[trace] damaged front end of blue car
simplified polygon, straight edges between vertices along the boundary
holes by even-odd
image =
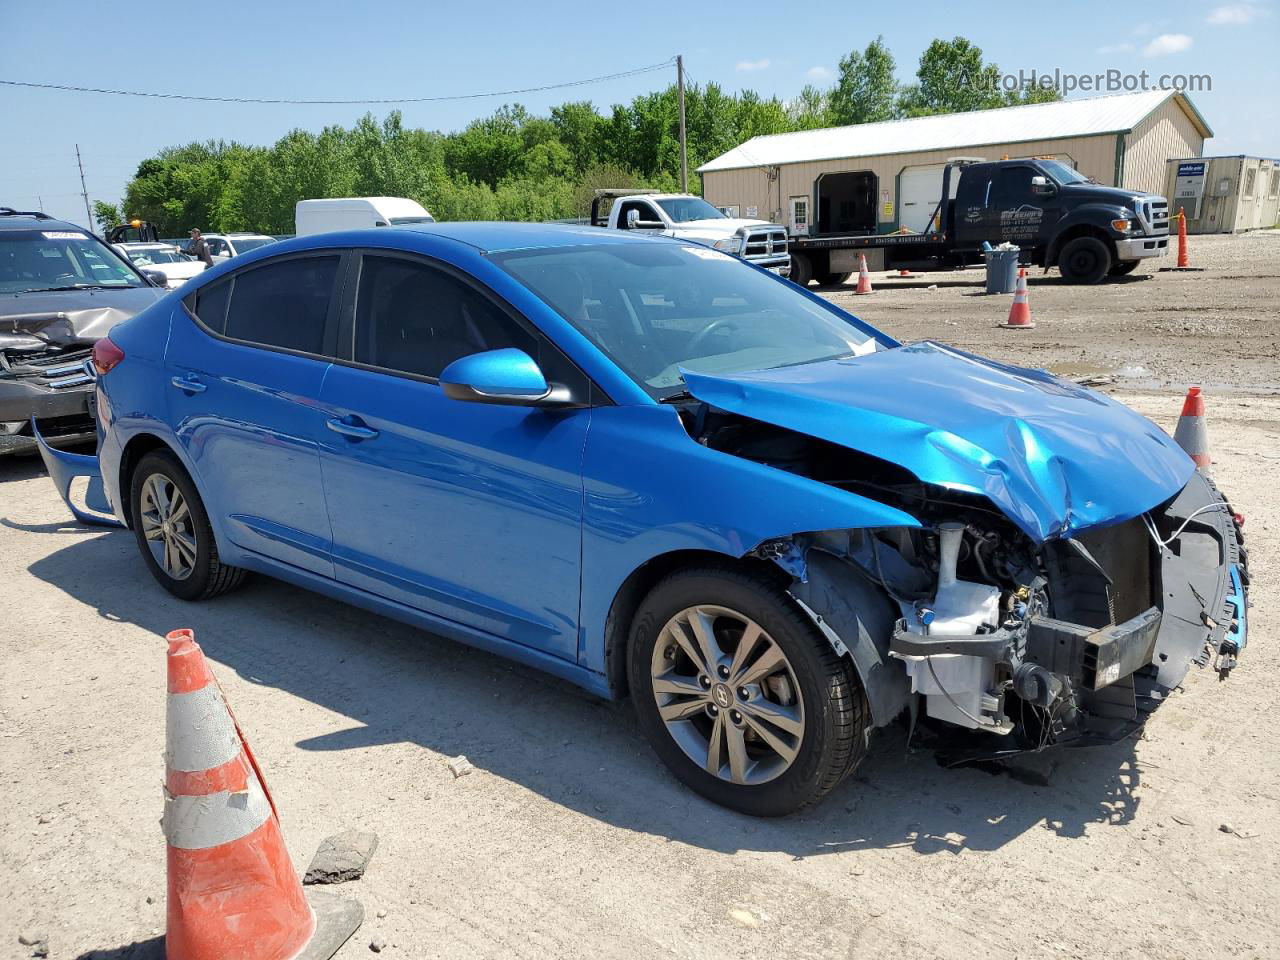
[[[765,544],[756,551],[793,577],[791,592],[837,648],[853,659],[878,726],[908,711],[947,725],[999,735],[991,756],[1059,743],[1086,744],[1120,739],[1134,732],[1196,665],[1228,677],[1247,640],[1248,566],[1240,519],[1217,489],[1163,431],[1119,403],[1042,372],[1006,366],[931,342],[801,366],[722,376],[684,372],[693,403],[684,412],[686,427],[701,444],[806,476],[884,503],[918,519],[919,526],[806,533]],[[878,620],[866,614],[880,600],[891,612]]]

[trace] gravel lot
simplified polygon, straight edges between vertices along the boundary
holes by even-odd
[[[157,956],[164,923],[164,846],[159,830],[164,729],[164,632],[193,626],[265,769],[295,862],[303,869],[324,835],[349,827],[375,830],[382,841],[366,877],[341,889],[364,900],[368,919],[339,957],[365,956],[376,934],[394,957],[578,957],[1280,957],[1280,923],[1272,903],[1280,882],[1280,735],[1273,721],[1277,664],[1274,577],[1280,555],[1280,359],[1280,236],[1269,235],[1191,240],[1199,274],[1138,274],[1124,283],[1084,289],[1033,280],[1034,332],[997,331],[1010,298],[973,296],[976,274],[881,282],[872,298],[829,292],[904,340],[929,336],[1006,359],[1117,379],[1109,388],[1170,431],[1191,378],[1206,382],[1217,479],[1245,516],[1254,575],[1251,645],[1230,682],[1196,670],[1136,742],[1038,757],[1046,784],[973,770],[945,771],[895,727],[881,732],[860,771],[810,814],[779,821],[755,821],[709,805],[673,782],[641,739],[626,705],[607,705],[543,675],[262,577],[215,603],[188,606],[164,594],[146,573],[130,535],[73,526],[35,459],[0,461],[0,776],[0,863],[8,892],[0,906],[0,958],[30,956],[19,933],[48,932],[51,958]],[[444,761],[464,753],[478,769],[455,781]]]

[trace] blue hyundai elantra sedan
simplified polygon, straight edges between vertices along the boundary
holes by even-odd
[[[818,800],[860,762],[873,729],[903,717],[962,730],[980,754],[1129,736],[1196,664],[1228,674],[1245,644],[1248,572],[1239,521],[1214,486],[1161,430],[1116,402],[1045,373],[991,362],[933,342],[904,345],[800,287],[710,248],[665,238],[563,226],[464,223],[328,234],[279,243],[214,268],[115,329],[94,348],[100,442],[97,458],[43,451],[64,496],[74,475],[89,475],[115,521],[131,529],[150,574],[176,597],[201,601],[235,588],[249,570],[279,578],[541,668],[606,697],[631,696],[643,730],[674,775],[712,800],[752,814],[781,815]]]

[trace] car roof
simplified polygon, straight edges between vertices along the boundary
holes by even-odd
[[[439,222],[428,224],[408,224],[385,228],[375,228],[380,235],[392,231],[429,234],[467,244],[483,252],[503,252],[515,250],[620,243],[652,243],[658,238],[653,235],[582,225],[511,222]]]
[[[58,220],[42,215],[27,212],[7,213],[0,212],[0,231],[27,230],[36,229],[41,230],[74,231],[84,234],[89,233],[84,228],[76,224]]]

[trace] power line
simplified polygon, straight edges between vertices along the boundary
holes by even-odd
[[[659,63],[598,77],[518,89],[481,93],[427,97],[356,99],[320,99],[242,98],[124,90],[0,79],[0,85],[62,91],[177,100],[249,104],[305,105],[372,105],[458,101],[532,93],[581,86],[638,75],[670,67],[676,61],[673,57]]]

